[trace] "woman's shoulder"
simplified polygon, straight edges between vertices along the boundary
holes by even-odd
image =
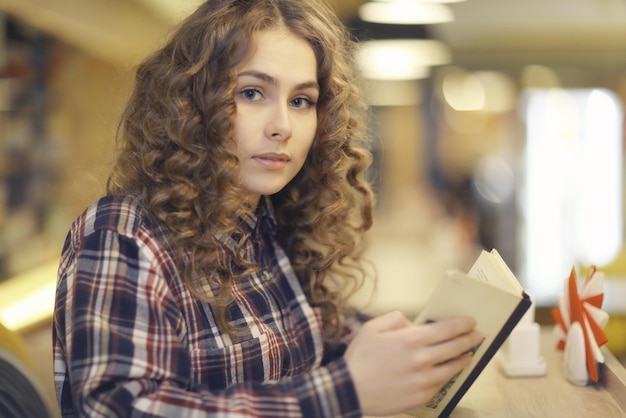
[[[99,231],[107,231],[116,233],[127,236],[135,236],[142,230],[151,230],[153,222],[147,211],[142,204],[139,198],[128,195],[106,195],[93,202],[77,217],[72,226],[73,235],[80,236],[86,236]]]

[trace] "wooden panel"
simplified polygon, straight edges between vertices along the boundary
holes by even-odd
[[[126,0],[10,0],[0,0],[0,11],[12,16],[43,32],[47,33],[69,44],[86,51],[108,62],[127,68],[132,67],[163,41],[170,26],[150,11],[142,7],[135,2]]]
[[[21,20],[40,30],[106,61],[125,68],[132,67],[164,41],[169,31],[176,22],[176,16],[166,16],[168,9],[177,10],[181,4],[164,2],[159,0],[38,0],[0,0],[0,10]],[[355,16],[358,8],[365,0],[332,0],[331,2],[339,17],[345,20]]]
[[[521,378],[507,378],[500,369],[495,357],[451,414],[451,418],[469,418],[532,417],[536,418],[569,417],[594,417],[617,418],[626,416],[626,370],[610,352],[604,350],[606,361],[603,371],[603,378],[600,384],[581,387],[569,383],[564,377],[561,367],[562,353],[555,349],[556,340],[551,327],[543,327],[541,338],[541,351],[547,362],[546,376]],[[410,416],[401,414],[397,418]]]

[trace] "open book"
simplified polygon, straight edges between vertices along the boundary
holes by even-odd
[[[498,350],[527,310],[531,305],[531,300],[515,276],[495,249],[490,252],[483,250],[468,273],[453,271],[447,274],[416,319],[416,323],[423,323],[455,316],[472,316],[477,320],[476,330],[482,333],[485,338],[481,344],[475,348],[475,354],[470,365],[446,384],[427,406],[412,410],[406,413],[422,418],[445,417],[449,415],[469,388]]]

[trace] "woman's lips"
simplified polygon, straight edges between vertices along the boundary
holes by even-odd
[[[267,169],[274,170],[278,170],[284,168],[290,160],[289,156],[285,154],[279,153],[267,153],[253,156],[253,160],[263,167]]]

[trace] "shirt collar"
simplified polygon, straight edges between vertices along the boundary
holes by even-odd
[[[259,204],[255,213],[257,214],[258,218],[258,224],[262,224],[261,229],[271,234],[272,235],[276,235],[277,225],[274,208],[271,200],[269,196],[262,196],[259,202]]]
[[[263,234],[268,234],[272,236],[276,234],[277,224],[273,205],[269,196],[262,196],[255,211],[244,214],[241,218],[240,222],[246,241],[252,238],[256,239],[260,238]],[[235,250],[246,242],[241,242],[241,236],[238,232],[229,236],[219,234],[215,237],[232,251],[237,251]]]

